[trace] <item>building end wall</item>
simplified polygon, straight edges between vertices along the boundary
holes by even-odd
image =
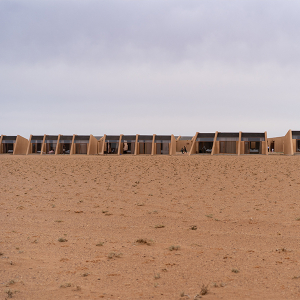
[[[75,149],[76,151],[75,146],[75,142],[74,144],[76,134],[73,134],[72,142],[71,147],[70,155],[71,155],[75,154]]]
[[[31,146],[30,148],[31,144],[31,140],[33,135],[31,133],[29,140],[27,149],[26,154],[26,155],[31,154]]]
[[[13,155],[26,155],[26,154],[28,147],[28,140],[25,138],[19,135],[18,135],[16,139],[15,147],[13,153]]]
[[[213,145],[212,151],[211,155],[218,154],[219,152],[219,142],[217,141],[218,131],[216,131],[215,134]]]
[[[285,155],[294,155],[293,143],[292,138],[292,132],[290,129],[286,134],[284,138],[284,147],[283,151]]]
[[[91,134],[90,136],[88,148],[87,153],[87,155],[93,155],[97,154],[97,148],[98,140]]]
[[[153,134],[152,144],[152,148],[151,155],[156,155],[156,147],[155,138],[156,134]]]
[[[174,135],[172,133],[171,138],[170,151],[170,155],[176,155],[176,140]]]
[[[196,154],[196,140],[199,133],[200,132],[196,132],[196,133],[191,142],[191,145],[189,151],[187,146],[187,150],[189,154],[189,155]]]
[[[0,155],[2,152],[2,143],[3,135],[1,135],[0,138]]]

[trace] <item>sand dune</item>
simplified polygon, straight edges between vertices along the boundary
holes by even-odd
[[[300,299],[299,241],[300,209],[299,204],[300,174],[300,156],[287,157],[281,156],[176,156],[172,157],[146,156],[137,157],[129,156],[104,157],[100,156],[17,156],[1,155],[0,163],[0,300],[10,296],[15,299],[194,299],[204,285],[208,287],[208,294],[200,296],[204,299]]]

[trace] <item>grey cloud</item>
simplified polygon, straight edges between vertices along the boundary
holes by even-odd
[[[98,63],[117,62],[145,62],[160,63],[164,61],[173,63],[184,60],[202,62],[207,60],[233,62],[245,61],[251,63],[269,60],[284,63],[299,63],[299,14],[300,4],[293,1],[208,1],[42,1],[7,1],[0,1],[0,37],[1,41],[0,59],[3,61],[36,63],[45,60]]]

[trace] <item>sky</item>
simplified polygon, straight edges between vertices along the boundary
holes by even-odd
[[[300,2],[288,0],[188,0],[106,0],[0,0],[0,135],[21,135],[27,138],[32,134],[92,134],[98,136],[105,134],[170,134],[191,136],[198,132],[237,132],[268,132],[268,137],[284,135],[289,129],[300,130],[299,112],[300,106]]]

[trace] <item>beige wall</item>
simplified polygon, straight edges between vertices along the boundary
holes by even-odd
[[[170,147],[170,155],[176,155],[176,140],[174,135],[172,133],[171,138],[171,144],[169,145]]]
[[[296,151],[297,153],[296,144],[296,139],[292,139],[292,143],[293,155]]]
[[[89,144],[88,148],[87,155],[93,155],[97,154],[98,142],[98,140],[92,135],[90,135]]]
[[[97,152],[98,154],[102,154],[103,145],[104,141],[104,136],[98,141],[97,146]]]
[[[0,153],[2,153],[2,143],[3,135],[1,135],[0,140]]]
[[[219,153],[219,143],[217,141],[218,130],[217,132],[216,130],[215,134],[213,146],[211,155],[213,155]]]
[[[134,155],[137,155],[139,151],[138,138],[138,134],[136,134],[136,138],[135,147]]]
[[[61,134],[58,135],[57,145],[55,151],[55,155],[58,155],[59,149],[60,145],[59,147],[60,143],[59,145]]]
[[[123,154],[123,144],[122,147],[121,149],[121,141],[123,136],[123,134],[120,134],[119,139],[118,151],[118,155],[120,155],[121,154],[121,150],[122,148],[122,152]]]
[[[153,134],[152,145],[152,150],[151,155],[156,155],[156,149],[155,138],[156,134]]]
[[[293,155],[296,149],[296,140],[294,140],[294,144],[293,145],[292,132],[290,129],[286,134],[284,138],[284,150],[283,148],[284,154],[289,155]]]
[[[274,138],[269,138],[267,139],[267,143],[270,148],[270,154],[272,150],[271,148],[271,145],[274,140],[275,143],[275,147],[274,152],[284,152],[284,143],[285,137],[276,137]]]
[[[75,142],[74,144],[75,136],[77,135],[73,134],[73,137],[71,147],[70,155],[72,155],[76,153],[75,150],[76,152],[75,146]]]
[[[192,140],[191,139],[191,144],[189,152],[188,150],[189,155],[195,154],[196,152],[196,139],[198,135],[198,132],[196,132],[196,133]]]
[[[266,141],[262,142],[262,154],[268,155],[268,148],[267,137],[267,133],[265,130],[265,140]]]
[[[33,135],[31,133],[29,140],[27,149],[26,154],[28,154],[26,155],[31,154],[32,151],[31,146],[31,140]]]
[[[46,154],[46,143],[45,145],[46,134],[44,134],[43,141],[41,149],[41,155]]]
[[[16,139],[14,151],[13,150],[13,155],[21,155],[19,154],[25,155],[27,151],[28,145],[28,140],[25,138],[19,135],[18,135]]]
[[[105,146],[106,134],[104,134],[104,135],[100,141],[101,141],[99,148],[101,146],[102,147],[99,152],[99,154],[102,154],[103,155],[105,150]]]
[[[185,146],[187,150],[187,152],[190,152],[192,145],[192,141],[194,140],[177,140],[176,143],[176,152],[181,152],[181,149]]]
[[[219,141],[215,141],[214,144],[214,150],[212,152],[213,155],[221,153],[220,152],[220,142]]]

